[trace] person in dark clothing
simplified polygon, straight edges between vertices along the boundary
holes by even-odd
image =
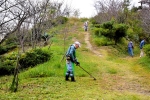
[[[67,69],[65,77],[65,80],[68,81],[69,79],[69,77],[71,77],[71,81],[75,82],[74,73],[74,63],[78,66],[79,64],[80,66],[80,64],[77,59],[76,56],[75,52],[76,54],[76,49],[80,47],[80,43],[78,41],[76,42],[68,48],[68,50],[66,54],[66,65]]]

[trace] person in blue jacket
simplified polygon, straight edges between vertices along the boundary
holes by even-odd
[[[77,50],[80,46],[80,44],[77,40],[75,43],[68,48],[66,55],[66,65],[67,69],[65,77],[65,80],[68,81],[69,79],[69,77],[71,77],[71,81],[74,82],[75,82],[74,73],[74,63],[78,66],[79,64],[80,66],[80,64],[77,59],[76,56],[75,52],[76,54],[76,48]]]
[[[140,43],[140,57],[144,56],[143,47],[145,44],[145,39],[143,39]]]
[[[128,52],[131,57],[133,57],[133,48],[134,50],[133,42],[131,41],[129,41],[128,46]]]

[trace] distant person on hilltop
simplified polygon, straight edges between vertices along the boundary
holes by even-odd
[[[71,81],[74,82],[75,81],[74,74],[74,62],[78,67],[80,64],[77,59],[76,56],[76,49],[80,47],[80,43],[78,41],[76,42],[69,47],[67,52],[66,55],[66,65],[67,69],[65,79],[67,82],[69,79],[69,77],[71,77]]]
[[[88,29],[88,22],[87,20],[84,24],[84,31],[87,31]]]
[[[134,49],[133,42],[131,41],[129,41],[128,46],[128,52],[131,57],[133,57],[133,47]]]
[[[143,39],[140,43],[140,57],[144,56],[143,47],[145,44],[145,39]]]

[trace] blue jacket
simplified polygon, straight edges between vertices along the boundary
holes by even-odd
[[[129,49],[130,48],[133,48],[133,44],[131,40],[128,44]]]
[[[145,40],[142,40],[140,43],[140,49],[142,49],[145,44]]]
[[[66,52],[66,56],[70,56],[71,59],[70,60],[74,62],[76,59],[76,53],[75,55],[76,49],[74,45],[71,45],[68,49],[67,54]]]

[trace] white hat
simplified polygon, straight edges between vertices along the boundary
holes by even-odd
[[[74,44],[80,45],[78,46],[81,47],[80,42],[76,41]]]

